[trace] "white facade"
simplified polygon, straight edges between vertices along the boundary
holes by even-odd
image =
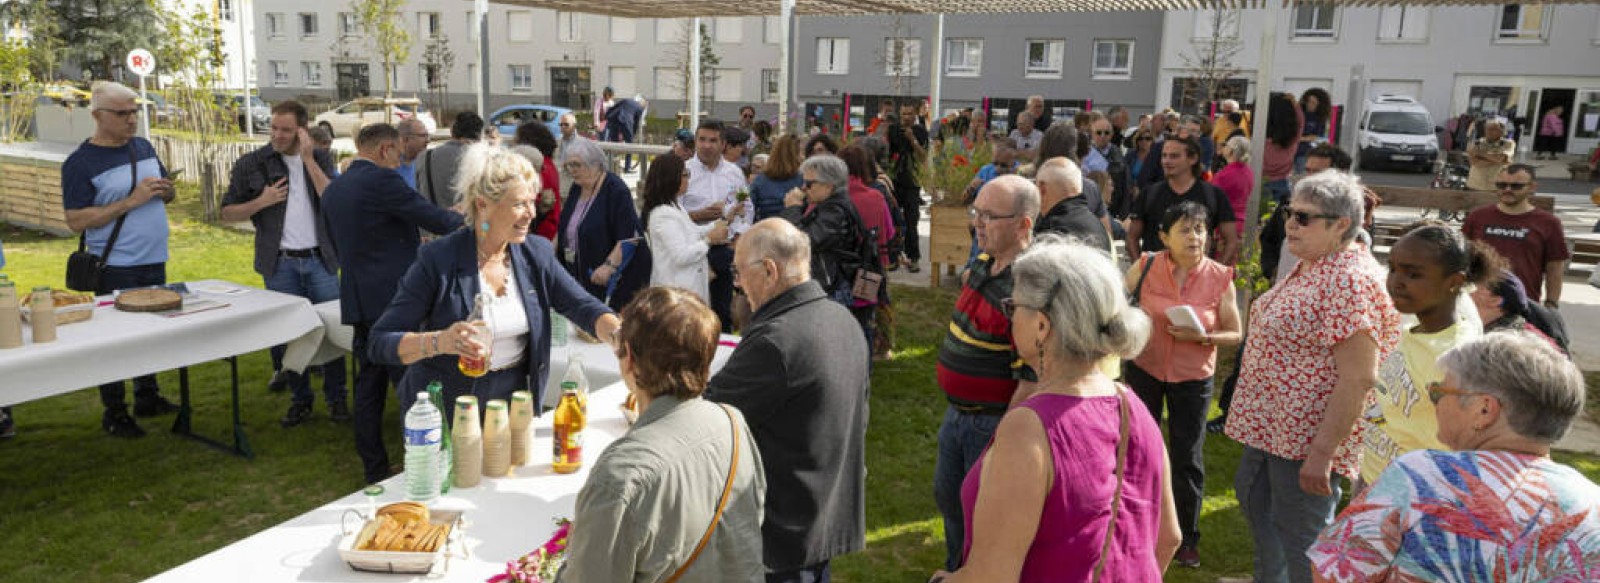
[[[593,96],[609,85],[621,96],[641,95],[649,100],[654,117],[667,117],[683,106],[682,81],[676,71],[688,19],[632,19],[491,4],[488,17],[489,79],[486,107],[491,110],[514,103],[545,103],[586,111]],[[353,93],[382,94],[381,60],[365,43],[345,3],[310,0],[277,0],[255,3],[256,73],[262,97],[270,101],[290,97],[347,98]],[[395,94],[429,99],[424,52],[435,34],[442,36],[454,54],[454,65],[444,75],[447,108],[470,109],[475,105],[474,77],[478,74],[477,31],[471,26],[472,3],[455,0],[416,0],[407,4],[403,17],[411,30],[413,44],[409,56],[393,77]],[[712,37],[710,47],[722,60],[715,68],[717,78],[706,95],[715,100],[705,108],[714,116],[731,117],[743,103],[770,111],[777,109],[775,100],[767,101],[764,81],[777,78],[764,72],[778,69],[777,17],[702,18]],[[366,71],[366,87],[351,87],[358,71]],[[305,31],[307,21],[315,21],[312,32]]]
[[[211,15],[219,28],[225,64],[221,76],[222,84],[226,89],[235,91],[245,89],[247,82],[253,85],[255,81],[250,74],[254,62],[255,34],[257,23],[252,22],[252,7],[259,3],[254,0],[161,0],[169,9],[177,11],[185,16],[201,10]],[[158,63],[157,75],[169,80],[175,79],[174,72],[164,68]]]
[[[1384,92],[1413,95],[1429,109],[1437,125],[1461,113],[1496,110],[1507,116],[1532,118],[1525,131],[1531,137],[1538,120],[1554,103],[1566,105],[1567,152],[1584,153],[1600,142],[1600,5],[1534,5],[1507,6],[1350,8],[1330,9],[1309,4],[1291,9],[1244,10],[1221,34],[1238,36],[1240,50],[1232,61],[1252,86],[1247,100],[1252,101],[1261,53],[1263,18],[1277,19],[1270,88],[1298,93],[1314,86],[1327,89],[1336,103],[1347,106],[1346,121],[1356,119],[1362,102]],[[1206,11],[1173,11],[1165,14],[1157,108],[1174,106],[1174,82],[1192,74],[1191,58],[1205,50],[1215,21]],[[1341,129],[1348,135],[1355,125],[1346,122]],[[1522,148],[1531,148],[1532,138],[1519,141]]]

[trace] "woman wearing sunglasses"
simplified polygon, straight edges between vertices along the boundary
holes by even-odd
[[[1444,380],[1428,385],[1426,402],[1433,404],[1440,442],[1452,451],[1424,450],[1403,454],[1325,530],[1309,553],[1320,581],[1595,581],[1600,570],[1600,488],[1574,469],[1550,459],[1551,444],[1560,439],[1584,408],[1584,380],[1579,369],[1549,343],[1526,332],[1495,332],[1452,349],[1439,358]]]
[[[1235,480],[1236,494],[1255,543],[1255,579],[1262,582],[1311,581],[1306,551],[1330,520],[1341,494],[1337,476],[1357,478],[1363,430],[1357,425],[1377,376],[1377,366],[1399,343],[1400,319],[1384,287],[1382,269],[1356,237],[1364,215],[1364,198],[1360,181],[1347,173],[1329,170],[1300,180],[1290,197],[1286,235],[1289,251],[1300,260],[1294,269],[1253,305],[1238,385],[1227,418],[1225,433],[1244,446]]]
[[[1168,453],[1178,517],[1184,540],[1174,559],[1181,565],[1192,568],[1200,567],[1198,527],[1205,480],[1203,449],[1206,419],[1209,414],[1218,345],[1233,346],[1241,342],[1241,325],[1233,282],[1234,270],[1205,256],[1209,227],[1206,207],[1188,200],[1168,209],[1160,222],[1160,237],[1166,249],[1135,261],[1125,276],[1125,286],[1154,324],[1149,343],[1124,370],[1124,378],[1159,423],[1165,410],[1169,433]]]
[[[1474,315],[1472,306],[1465,302],[1467,284],[1502,267],[1502,259],[1483,243],[1468,241],[1459,231],[1442,224],[1427,224],[1410,231],[1391,246],[1387,289],[1397,311],[1415,318],[1402,332],[1400,345],[1379,367],[1379,379],[1374,391],[1376,402],[1363,417],[1366,433],[1361,471],[1362,484],[1372,484],[1395,457],[1416,449],[1447,449],[1436,437],[1438,427],[1423,389],[1444,376],[1435,361],[1441,353],[1482,335],[1482,325]]]

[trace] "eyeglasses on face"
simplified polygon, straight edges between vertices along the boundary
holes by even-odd
[[[970,208],[968,213],[970,218],[977,220],[978,222],[985,223],[1001,220],[1006,220],[1016,218],[1019,214],[1001,215],[994,214],[988,211],[982,210],[975,208]]]
[[[821,184],[821,182],[817,180],[803,180],[802,182],[803,188],[808,189],[817,184]]]
[[[1518,191],[1528,187],[1532,183],[1526,182],[1495,182],[1494,187],[1500,190]]]
[[[1110,130],[1095,130],[1094,133],[1096,135],[1111,135],[1113,132]]]
[[[1295,223],[1302,227],[1306,227],[1310,226],[1311,221],[1315,219],[1324,219],[1333,220],[1340,217],[1337,215],[1322,213],[1313,213],[1305,211],[1291,210],[1289,216]]]
[[[1427,390],[1429,400],[1434,404],[1440,403],[1445,397],[1450,395],[1461,396],[1468,396],[1485,394],[1481,392],[1468,391],[1458,388],[1445,385],[1440,382],[1433,382],[1428,385]]]

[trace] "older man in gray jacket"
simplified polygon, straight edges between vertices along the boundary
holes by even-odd
[[[831,300],[810,277],[810,240],[787,221],[775,218],[759,222],[742,236],[735,252],[733,271],[754,312],[741,341],[722,370],[711,379],[705,398],[736,406],[744,414],[765,463],[768,489],[762,534],[767,583],[809,583],[829,580],[829,560],[864,547],[864,441],[868,412],[869,368],[867,345],[849,311]]]

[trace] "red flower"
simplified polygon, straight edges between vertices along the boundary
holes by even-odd
[[[970,163],[968,159],[964,155],[957,154],[952,157],[952,165],[956,167],[967,167]]]

